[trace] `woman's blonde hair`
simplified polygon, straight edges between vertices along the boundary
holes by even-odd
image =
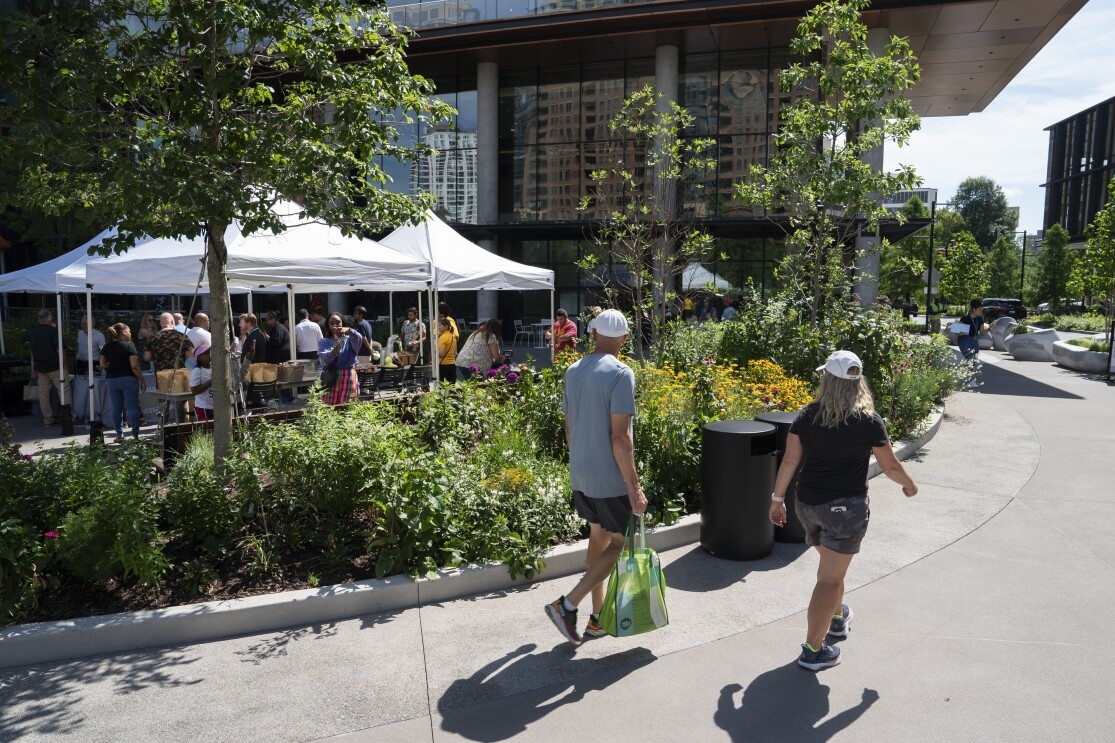
[[[870,416],[875,411],[873,397],[865,377],[857,379],[842,379],[826,371],[823,374],[813,402],[819,407],[813,421],[819,425],[828,428],[835,428],[843,424],[852,416]]]

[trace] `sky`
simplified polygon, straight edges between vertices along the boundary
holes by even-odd
[[[901,164],[912,165],[922,178],[924,187],[938,189],[938,202],[949,202],[960,182],[969,177],[988,176],[1002,187],[1009,205],[1020,207],[1019,229],[1033,233],[1043,228],[1044,198],[1049,134],[1045,128],[1115,96],[1115,44],[1111,35],[1115,27],[1115,0],[1090,0],[983,111],[963,117],[922,118],[922,128],[913,134],[908,145],[901,148],[888,142],[884,154],[884,168],[889,171]]]

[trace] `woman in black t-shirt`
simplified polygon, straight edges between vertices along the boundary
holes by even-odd
[[[873,453],[886,476],[900,484],[908,498],[919,490],[895,456],[888,439],[885,424],[874,408],[872,395],[863,374],[863,364],[853,352],[837,350],[818,371],[824,371],[814,401],[801,411],[788,432],[784,456],[777,475],[769,519],[778,527],[786,524],[785,496],[789,484],[804,459],[798,479],[795,510],[805,530],[805,542],[816,549],[820,558],[817,580],[808,609],[808,631],[798,664],[813,671],[839,664],[840,648],[824,643],[826,635],[847,636],[852,613],[843,600],[845,574],[864,537],[870,516],[867,482],[869,460]]]
[[[138,351],[132,342],[130,329],[125,323],[116,323],[106,329],[106,338],[108,342],[102,347],[99,361],[101,368],[105,370],[106,384],[108,388],[117,443],[124,442],[122,427],[123,412],[126,406],[133,437],[138,439],[140,422],[139,394],[147,390],[139,362]]]

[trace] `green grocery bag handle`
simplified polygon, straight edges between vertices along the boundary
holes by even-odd
[[[642,514],[638,514],[632,513],[629,517],[628,525],[626,530],[623,550],[619,558],[623,560],[625,555],[628,560],[633,557],[636,549],[646,547],[645,521]],[[634,527],[637,521],[639,528]]]

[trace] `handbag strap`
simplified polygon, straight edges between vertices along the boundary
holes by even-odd
[[[642,514],[636,514],[632,513],[629,517],[628,523],[625,534],[624,545],[621,555],[621,560],[625,555],[629,558],[633,556],[636,549],[646,548],[645,522]]]

